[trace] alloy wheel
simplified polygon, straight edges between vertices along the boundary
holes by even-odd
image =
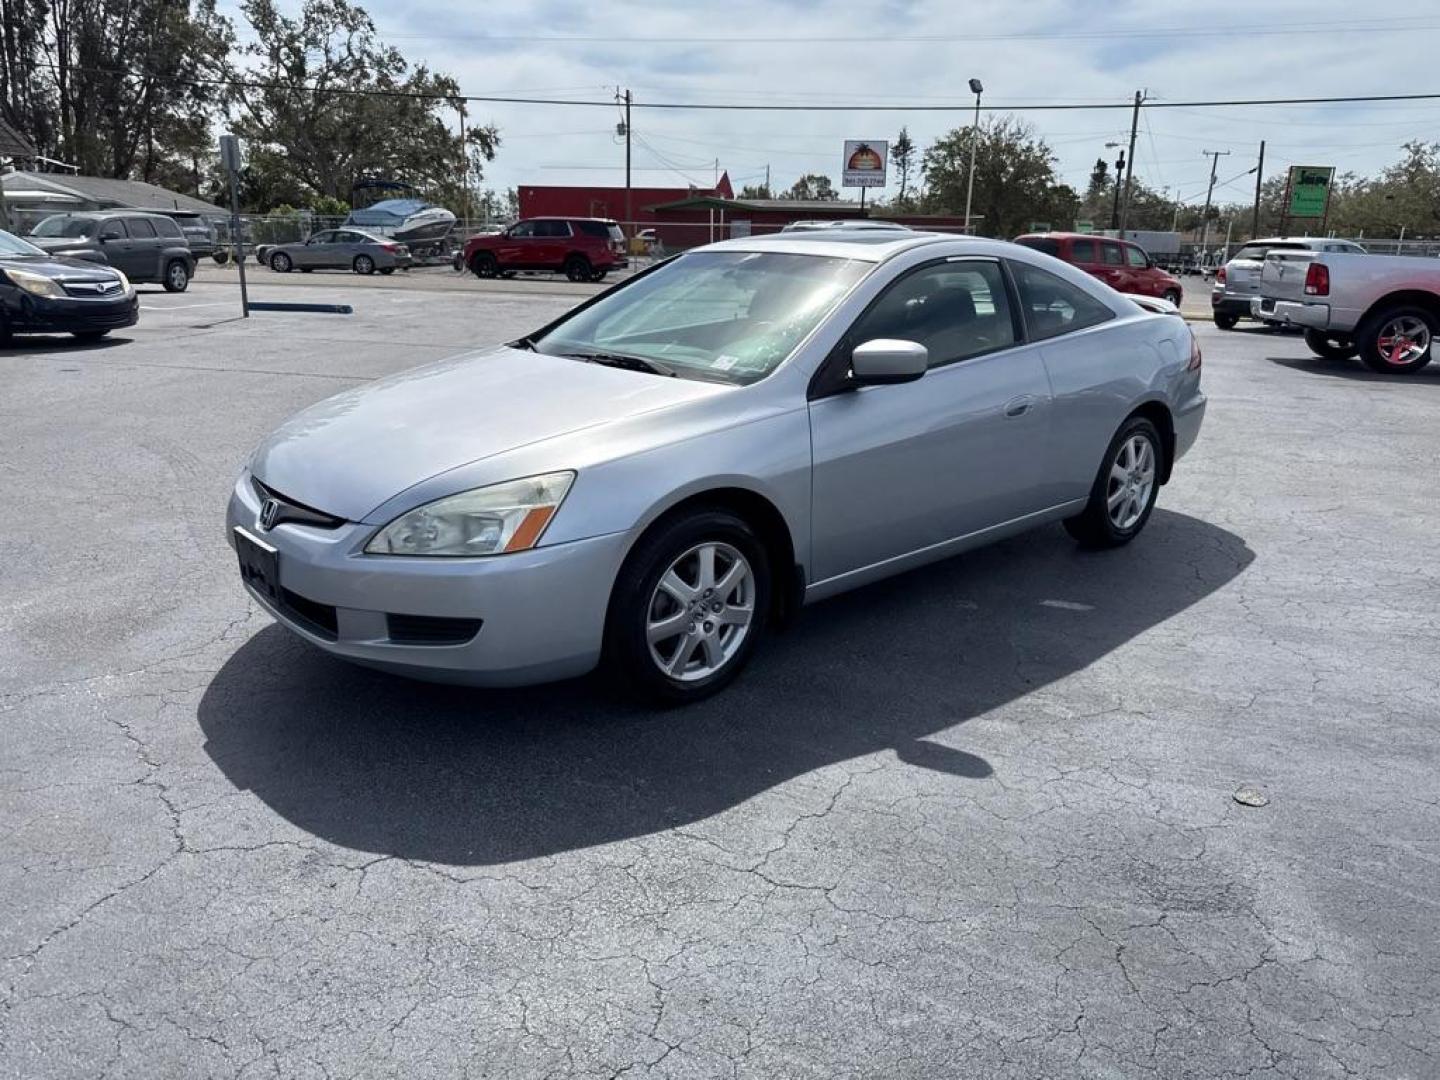
[[[727,543],[709,542],[694,546],[675,559],[660,577],[647,606],[646,636],[652,660],[664,674],[679,681],[692,682],[713,676],[735,658],[755,619],[756,580],[750,564],[739,550]]]
[[[1139,521],[1148,505],[1155,479],[1156,453],[1150,439],[1142,434],[1135,434],[1122,443],[1111,466],[1108,481],[1106,505],[1110,521],[1117,530],[1128,531]]]
[[[1375,344],[1382,358],[1391,365],[1400,366],[1408,364],[1428,354],[1432,343],[1430,330],[1425,321],[1414,315],[1403,315],[1390,320],[1381,329]]]

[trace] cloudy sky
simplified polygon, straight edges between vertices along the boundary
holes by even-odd
[[[718,161],[737,187],[763,179],[767,165],[778,188],[805,172],[823,172],[838,181],[842,139],[891,139],[903,124],[921,146],[969,118],[968,78],[984,80],[986,108],[1127,102],[1138,88],[1155,101],[1411,93],[1440,89],[1427,58],[1440,40],[1440,6],[1384,0],[1361,5],[1323,0],[1267,0],[1262,4],[1199,5],[1118,0],[932,0],[745,0],[630,3],[617,0],[367,0],[382,36],[410,57],[455,75],[467,94],[605,100],[627,85],[638,103],[710,102],[844,107],[826,112],[634,110],[636,185],[707,184]],[[1333,106],[1262,106],[1224,109],[1160,108],[1144,110],[1137,144],[1136,175],[1186,201],[1203,201],[1209,166],[1202,150],[1221,150],[1217,202],[1249,198],[1258,142],[1267,139],[1266,175],[1295,162],[1374,172],[1393,160],[1407,138],[1440,138],[1440,101]],[[504,142],[486,177],[486,185],[623,183],[623,144],[614,136],[615,108],[474,103],[471,119],[493,121]],[[1026,111],[1023,116],[1055,151],[1063,177],[1081,188],[1094,160],[1128,137],[1129,110]],[[854,111],[857,105],[885,105],[884,111]],[[958,111],[922,111],[915,106],[948,106]]]

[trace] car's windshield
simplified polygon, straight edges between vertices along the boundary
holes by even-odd
[[[56,215],[47,218],[38,223],[32,231],[31,235],[50,238],[63,237],[75,238],[85,236],[93,230],[97,219],[85,217],[66,215]]]
[[[45,254],[42,250],[7,232],[0,230],[0,255],[41,255]]]
[[[775,369],[873,264],[857,260],[796,254],[712,251],[683,255],[571,317],[532,343],[538,352],[554,355],[616,354],[650,361],[681,376],[716,379],[743,384],[761,379]]]

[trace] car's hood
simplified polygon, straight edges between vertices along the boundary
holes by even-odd
[[[82,237],[31,237],[25,237],[26,241],[47,252],[67,255],[71,257],[93,261],[105,261],[103,254],[89,245],[89,241]]]
[[[107,266],[89,260],[56,255],[7,255],[0,258],[0,269],[13,267],[39,273],[61,282],[92,282],[116,280],[116,272]]]
[[[292,500],[354,521],[408,488],[435,475],[509,450],[731,390],[725,385],[641,373],[503,347],[411,370],[330,398],[297,414],[270,436],[255,453],[250,469],[262,483]]]

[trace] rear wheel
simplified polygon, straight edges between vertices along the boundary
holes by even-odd
[[[388,276],[393,274],[395,269],[394,267],[386,267],[378,269],[381,275]]]
[[[592,272],[589,279],[593,282],[601,282],[607,275],[608,271],[604,269],[597,269]]]
[[[352,263],[352,267],[355,273],[363,276],[367,276],[374,273],[375,269],[375,264],[373,259],[367,255],[362,254],[356,256]]]
[[[163,281],[163,287],[167,292],[178,293],[183,292],[187,289],[190,277],[189,267],[184,261],[176,259],[167,265]]]
[[[270,257],[270,268],[274,271],[280,273],[289,273],[293,267],[293,261],[285,252],[277,252]]]
[[[488,252],[478,252],[472,258],[470,264],[471,271],[478,277],[484,279],[495,278],[499,272],[498,261],[494,255]]]
[[[627,689],[653,701],[675,704],[696,700],[717,692],[739,674],[764,632],[770,597],[771,573],[765,548],[752,528],[742,519],[724,510],[702,510],[666,523],[638,543],[617,577],[607,621],[606,654],[609,670]]]
[[[1213,321],[1216,326],[1223,330],[1233,330],[1239,321],[1239,316],[1234,314],[1222,313],[1217,311],[1213,313]]]
[[[1409,374],[1419,371],[1430,362],[1432,345],[1438,328],[1436,317],[1426,309],[1407,305],[1386,309],[1366,319],[1357,331],[1356,340],[1361,358],[1374,371],[1387,374]]]
[[[1144,527],[1154,506],[1162,470],[1163,444],[1155,427],[1147,418],[1136,416],[1126,422],[1112,440],[1094,482],[1087,505],[1081,513],[1064,521],[1067,531],[1086,548],[1104,548],[1120,546],[1134,539]]]
[[[1349,360],[1357,354],[1358,348],[1349,336],[1327,334],[1319,330],[1307,329],[1303,336],[1308,347],[1320,358],[1337,361]]]
[[[573,282],[583,282],[589,280],[593,271],[592,267],[588,259],[581,255],[573,255],[566,259],[564,267],[567,278]]]

